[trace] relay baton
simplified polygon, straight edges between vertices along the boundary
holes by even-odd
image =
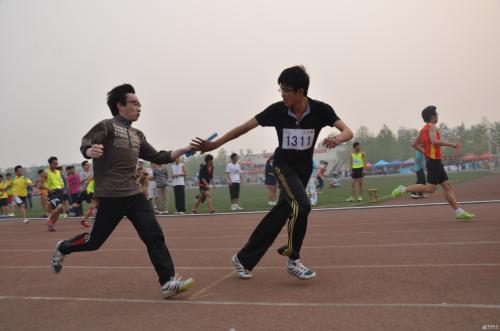
[[[208,137],[207,140],[210,141],[214,140],[218,135],[218,133],[214,133]],[[189,151],[184,155],[187,157],[191,157],[194,153],[193,151]]]

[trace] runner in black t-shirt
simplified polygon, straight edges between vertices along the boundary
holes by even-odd
[[[326,126],[334,126],[342,132],[336,137],[330,136],[323,141],[323,145],[328,148],[333,148],[337,145],[352,138],[352,132],[337,116],[332,107],[327,104],[307,97],[309,82],[309,77],[305,70],[302,66],[296,66],[284,70],[278,78],[278,82],[283,101],[273,104],[256,116],[245,123],[233,129],[220,138],[212,142],[198,138],[194,139],[191,144],[194,149],[204,152],[213,150],[251,130],[258,126],[271,126],[275,128],[278,136],[279,145],[274,154],[274,169],[282,188],[278,203],[264,218],[253,232],[248,242],[238,253],[233,256],[232,262],[241,278],[250,278],[252,270],[275,240],[288,219],[288,243],[277,251],[282,255],[289,257],[287,269],[290,274],[302,280],[313,278],[316,274],[300,262],[300,251],[306,231],[308,215],[311,208],[305,189],[311,173],[313,153],[317,138],[322,128]]]

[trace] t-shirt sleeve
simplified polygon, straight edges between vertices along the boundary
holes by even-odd
[[[323,115],[322,118],[323,122],[323,126],[328,126],[333,127],[336,121],[340,120],[333,108],[329,105],[327,104],[323,104],[323,112],[322,110]]]
[[[279,113],[279,108],[280,103],[275,103],[266,108],[265,110],[255,116],[256,119],[260,126],[276,126]]]
[[[230,173],[231,172],[230,165],[231,164],[227,164],[225,172],[228,173]]]

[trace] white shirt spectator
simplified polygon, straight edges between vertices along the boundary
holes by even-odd
[[[177,164],[173,163],[175,164],[172,164],[172,186],[177,186],[181,185],[184,186],[185,184],[185,177],[183,176],[177,176],[175,175],[183,174],[183,169],[184,165],[181,163]]]
[[[155,179],[150,179],[148,183],[148,199],[152,199],[156,198],[157,194],[156,193],[156,188],[157,186],[155,181],[153,180]],[[145,169],[145,170],[148,176],[148,177],[152,178],[153,176],[153,170],[154,169],[150,168]]]
[[[238,163],[234,164],[235,163],[229,163],[226,167],[226,173],[228,173],[232,183],[240,183],[240,178],[241,168],[239,164]]]

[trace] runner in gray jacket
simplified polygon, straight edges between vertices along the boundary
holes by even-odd
[[[190,288],[194,282],[192,278],[183,280],[175,275],[174,266],[170,255],[165,243],[163,232],[157,221],[151,205],[138,186],[136,179],[136,166],[138,158],[160,164],[169,163],[193,148],[187,147],[174,151],[156,151],[147,141],[143,133],[131,126],[132,122],[137,121],[141,112],[141,105],[133,87],[127,83],[113,88],[108,94],[107,102],[114,118],[104,120],[95,125],[82,139],[81,151],[85,158],[94,159],[95,197],[98,203],[97,212],[93,226],[89,233],[83,233],[71,239],[58,242],[52,256],[51,265],[53,272],[60,273],[65,256],[73,252],[90,251],[97,250],[106,240],[124,216],[130,220],[147,248],[150,259],[158,275],[163,295],[166,299]]]

